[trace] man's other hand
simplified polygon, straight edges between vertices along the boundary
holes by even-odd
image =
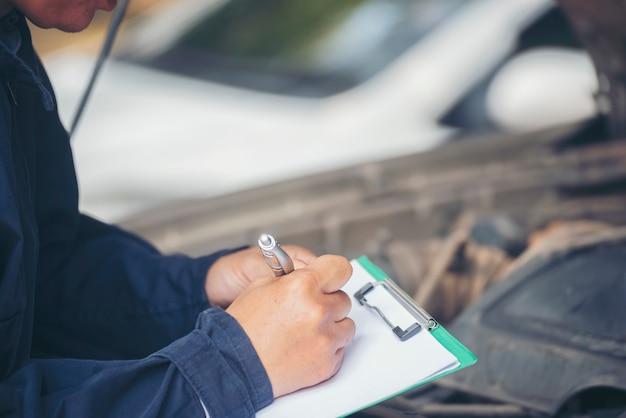
[[[259,248],[250,248],[219,258],[208,271],[205,283],[205,290],[210,303],[224,308],[230,305],[251,283],[260,278],[264,278],[273,274],[260,252]],[[301,247],[290,245],[285,245],[281,247],[287,252],[294,262],[294,268],[298,269],[306,266],[315,259],[315,255],[310,251]]]
[[[230,305],[227,312],[235,318],[246,332],[267,372],[273,389],[274,398],[321,382],[331,377],[338,371],[344,357],[344,348],[352,339],[355,333],[354,321],[346,317],[352,307],[350,297],[340,289],[348,281],[353,271],[348,260],[341,256],[325,255],[311,261],[308,265],[280,278],[275,278],[269,275],[254,282]]]

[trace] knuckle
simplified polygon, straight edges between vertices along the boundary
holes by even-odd
[[[325,379],[327,379],[333,376],[337,372],[337,368],[336,361],[330,361],[324,371],[325,376]]]
[[[329,305],[333,312],[340,317],[337,317],[336,320],[338,320],[346,317],[349,313],[351,311],[352,303],[351,297],[344,292],[340,290],[333,293],[333,297]]]
[[[318,374],[317,379],[324,380],[330,377],[334,374],[336,366],[335,356],[333,351],[333,354],[329,354],[325,355],[319,363],[317,369]]]
[[[321,340],[321,345],[323,352],[327,355],[334,351],[335,343],[335,338],[331,335],[325,335]]]
[[[308,310],[308,314],[310,321],[316,324],[318,324],[322,322],[325,318],[327,314],[326,310],[322,305],[318,304],[313,304]]]
[[[340,355],[334,354],[331,361],[329,365],[328,375],[327,378],[329,378],[335,375],[338,371],[341,365],[342,361],[343,355]]]
[[[317,279],[315,273],[307,269],[303,269],[298,271],[296,276],[290,282],[290,286],[292,290],[298,293],[303,294],[309,293],[317,287]]]
[[[318,354],[319,358],[323,359],[327,359],[335,350],[335,337],[329,333],[322,333],[317,336],[316,342],[316,347]]]
[[[311,286],[313,284],[317,285],[319,281],[319,273],[313,269],[311,268],[305,267],[307,268],[300,269],[299,272],[299,278],[303,285]]]
[[[348,342],[350,342],[354,337],[356,333],[356,325],[354,321],[350,318],[346,318],[347,324],[346,326],[347,330],[348,338]]]
[[[340,347],[343,347],[349,344],[353,339],[356,333],[356,329],[353,321],[349,318],[345,318],[342,322],[340,327],[338,327],[337,334],[338,343],[336,344]]]
[[[353,334],[356,330],[356,324],[354,320],[350,318],[346,318],[346,321],[347,319],[349,325],[352,332]]]
[[[337,348],[338,344],[338,336],[331,333],[327,333],[317,336],[315,347],[316,345],[317,353],[316,358],[318,359],[315,372],[318,380],[321,381],[325,380],[333,376],[338,370],[341,359],[341,356],[338,356],[338,352]]]
[[[352,300],[350,296],[345,292],[340,290],[339,292],[338,290],[339,297],[341,301],[341,303],[349,309],[351,308],[352,304]]]
[[[332,361],[328,360],[321,363],[317,369],[317,380],[322,381],[323,381],[329,378],[332,374],[333,370],[333,366]]]

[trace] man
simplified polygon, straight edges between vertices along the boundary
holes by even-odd
[[[354,324],[346,316],[350,309],[350,298],[339,290],[352,273],[348,261],[338,256],[315,257],[304,248],[286,247],[296,263],[296,272],[276,280],[255,249],[227,250],[205,257],[163,256],[141,239],[78,213],[78,194],[68,136],[60,124],[50,83],[33,49],[24,16],[41,27],[78,31],[88,26],[96,9],[112,10],[115,0],[0,0],[0,78],[3,92],[0,96],[0,417],[228,417],[248,417],[280,396],[332,377],[341,364],[344,348],[354,336]]]

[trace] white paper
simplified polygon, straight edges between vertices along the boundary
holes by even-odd
[[[347,347],[342,367],[334,377],[320,384],[277,399],[271,405],[257,413],[257,417],[266,418],[314,418],[335,417],[344,415],[403,391],[428,378],[458,366],[458,360],[442,346],[430,333],[423,330],[406,341],[401,342],[377,313],[359,303],[354,298],[349,316],[356,322],[356,335],[351,345]],[[374,281],[370,274],[356,261],[352,261],[354,274],[343,289],[350,297],[368,282]],[[390,311],[394,309],[379,289],[368,294],[370,302]],[[396,310],[393,315],[403,323],[402,313]]]

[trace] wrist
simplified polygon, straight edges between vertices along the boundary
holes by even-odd
[[[260,358],[257,351],[245,330],[237,320],[227,312],[219,308],[212,308],[199,315],[197,327],[201,329],[206,328],[207,321],[214,322],[217,326],[219,335],[215,335],[215,340],[225,337],[229,344],[222,351],[233,358],[229,360],[234,371],[240,376],[249,392],[252,402],[257,410],[271,403],[274,398],[272,384],[264,364]]]

